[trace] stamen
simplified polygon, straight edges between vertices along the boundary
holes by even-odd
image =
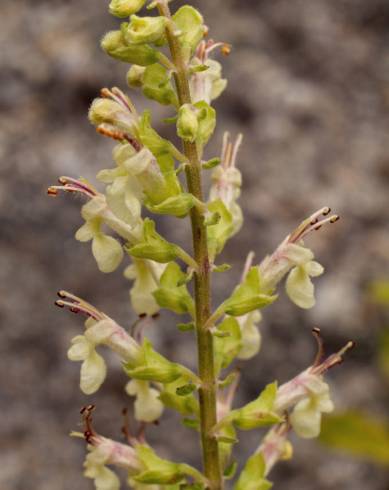
[[[318,349],[313,364],[314,367],[319,366],[324,355],[324,347],[323,338],[322,340],[320,329],[316,327],[312,329],[312,333],[314,336],[317,342]]]
[[[225,163],[226,159],[227,148],[229,144],[230,134],[227,130],[225,133],[224,131],[223,139],[221,156],[221,160],[223,167],[224,165],[224,161]]]
[[[91,185],[87,184],[80,180],[65,176],[61,176],[58,180],[61,185],[54,185],[49,187],[47,191],[49,195],[56,196],[58,193],[58,191],[71,192],[69,193],[77,192],[85,195],[90,198],[95,197],[98,193]]]
[[[231,167],[235,167],[236,165],[236,161],[238,152],[242,143],[243,137],[242,133],[239,133],[235,142],[233,146],[233,148],[230,165]]]
[[[100,124],[100,125],[96,127],[96,131],[100,134],[104,136],[109,137],[117,141],[122,141],[127,138],[126,137],[125,133],[121,131],[111,128],[104,124]]]
[[[228,56],[231,52],[232,46],[230,44],[224,43],[221,49],[221,53],[225,56]]]
[[[255,253],[252,251],[250,251],[247,256],[243,270],[240,281],[242,283],[245,279],[247,275],[247,274],[251,267],[254,259],[255,257]]]
[[[96,320],[100,320],[105,318],[106,316],[89,303],[74,295],[66,291],[62,290],[57,293],[61,299],[55,302],[56,305],[62,308],[66,306],[74,313],[83,313],[90,317],[94,318]]]
[[[288,238],[288,243],[295,243],[303,239],[305,236],[313,231],[317,231],[324,225],[328,223],[334,223],[341,218],[337,215],[333,215],[324,219],[321,218],[328,215],[332,210],[328,207],[323,207],[314,213],[306,219],[292,232]]]
[[[331,368],[342,363],[343,361],[343,356],[356,345],[354,341],[349,341],[345,346],[336,353],[331,355],[323,362],[317,366],[313,366],[312,372],[315,374],[323,374]]]
[[[84,434],[85,439],[88,444],[92,444],[93,442],[93,437],[97,436],[92,426],[92,413],[95,409],[95,405],[86,405],[88,406],[84,406],[80,411],[81,416],[82,414],[82,419],[85,427]]]

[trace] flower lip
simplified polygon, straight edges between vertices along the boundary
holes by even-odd
[[[85,195],[90,198],[94,197],[98,195],[97,191],[88,183],[80,179],[76,179],[66,176],[61,176],[57,181],[62,185],[57,185],[48,187],[47,191],[48,195],[57,196],[59,191],[69,192],[72,193],[77,192]]]

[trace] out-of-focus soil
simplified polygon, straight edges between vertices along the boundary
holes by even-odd
[[[389,57],[389,3],[385,0],[217,0],[196,2],[204,14],[213,37],[233,44],[232,56],[222,61],[230,86],[218,103],[218,130],[209,148],[209,158],[218,154],[223,131],[244,132],[244,143],[239,160],[244,179],[242,203],[246,219],[240,234],[227,246],[221,261],[233,264],[232,271],[215,278],[215,305],[237,282],[246,253],[253,249],[259,258],[272,250],[297,222],[319,207],[329,204],[343,219],[308,240],[327,273],[316,280],[318,304],[310,311],[301,311],[284,298],[265,311],[262,324],[263,344],[262,353],[245,367],[237,404],[253,398],[269,380],[285,381],[307,366],[315,353],[310,328],[320,325],[329,350],[337,348],[352,337],[359,345],[344,364],[329,374],[334,399],[338,408],[359,408],[380,416],[388,415],[388,388],[375,363],[376,338],[381,326],[380,316],[366,299],[366,288],[373,279],[388,277],[389,241],[389,145]],[[85,117],[89,104],[102,86],[124,85],[125,66],[106,58],[97,47],[102,34],[118,23],[108,15],[105,1],[1,0],[1,4],[0,139],[1,168],[0,193],[0,285],[1,351],[0,362],[1,452],[0,489],[5,490],[63,490],[92,488],[92,482],[82,479],[83,442],[68,438],[69,430],[78,428],[80,406],[92,402],[97,404],[96,423],[108,435],[120,437],[120,411],[129,401],[123,392],[125,377],[114,357],[108,357],[111,372],[101,391],[88,399],[77,390],[79,366],[65,359],[69,340],[83,328],[80,319],[54,308],[55,292],[62,287],[84,297],[127,326],[135,320],[128,301],[128,284],[119,271],[106,276],[99,273],[87,245],[76,242],[72,237],[80,222],[80,201],[64,196],[52,201],[45,196],[45,188],[61,175],[93,177],[99,169],[111,167],[111,142],[96,135]],[[291,490],[388,490],[389,476],[384,469],[320,447],[316,441],[294,441],[294,460],[280,464],[271,475],[276,487]],[[150,440],[164,455],[198,464],[197,437],[180,427],[176,417],[167,412],[159,427],[149,429]],[[172,316],[164,314],[150,331],[161,351],[179,361],[195,365],[195,352],[190,334],[177,334]],[[260,433],[241,433],[237,453],[241,460],[258,445]],[[165,218],[160,225],[172,239],[184,243],[189,228]],[[155,107],[154,121],[166,113]],[[135,93],[134,100],[141,108],[145,102]]]

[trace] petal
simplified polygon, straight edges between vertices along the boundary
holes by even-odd
[[[67,355],[69,360],[74,361],[83,361],[88,358],[94,345],[90,343],[83,335],[75,336],[71,341],[72,345],[69,349]]]
[[[302,400],[304,401],[298,403],[290,416],[290,421],[294,430],[295,430],[296,434],[302,438],[313,438],[317,437],[320,433],[321,419],[321,415],[320,411],[316,410],[315,408],[311,408],[311,404],[303,403],[307,400]]]
[[[86,222],[85,224],[80,227],[77,231],[75,235],[76,240],[80,241],[81,242],[86,242],[92,240],[95,233],[94,234],[94,229],[91,227],[89,222]]]
[[[82,392],[88,395],[95,393],[98,390],[105,379],[106,375],[106,365],[104,359],[94,350],[89,357],[84,361],[81,367],[80,386]]]
[[[285,255],[290,262],[295,265],[303,265],[310,261],[314,258],[313,252],[309,249],[301,245],[294,244],[292,243],[288,243],[285,250]]]
[[[115,323],[110,319],[103,319],[93,325],[87,329],[85,333],[85,337],[92,343],[96,345],[103,343],[112,335],[115,330]]]
[[[307,264],[306,265],[306,270],[308,274],[312,277],[316,277],[321,275],[324,271],[324,267],[322,265],[315,261],[311,261]]]
[[[81,212],[82,217],[87,221],[100,216],[101,212],[105,209],[106,205],[105,198],[102,194],[94,197],[82,207]]]
[[[98,266],[101,272],[107,273],[112,272],[119,266],[123,258],[123,250],[121,244],[117,240],[112,237],[102,234],[98,234],[100,235],[94,237],[92,244],[92,252],[94,256]]]
[[[286,281],[286,291],[290,299],[298,306],[305,309],[308,309],[314,306],[315,302],[314,293],[314,286],[307,273],[303,267],[299,266],[291,270]]]
[[[259,352],[261,345],[261,335],[255,323],[260,321],[261,317],[260,313],[257,311],[253,311],[255,312],[250,313],[244,317],[239,318],[238,321],[241,327],[242,337],[242,347],[237,357],[239,359],[247,360],[255,356]]]
[[[96,490],[120,490],[120,483],[119,479],[115,473],[111,470],[105,466],[101,466],[99,469],[95,478],[95,486]]]
[[[126,391],[129,395],[136,396],[136,400],[134,405],[135,411],[135,417],[137,421],[152,422],[161,417],[164,407],[163,403],[159,400],[159,391],[150,387],[150,382],[144,381],[133,380],[127,384]]]

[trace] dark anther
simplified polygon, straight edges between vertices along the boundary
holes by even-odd
[[[57,300],[53,303],[58,307],[62,308],[65,306],[59,301]]]

